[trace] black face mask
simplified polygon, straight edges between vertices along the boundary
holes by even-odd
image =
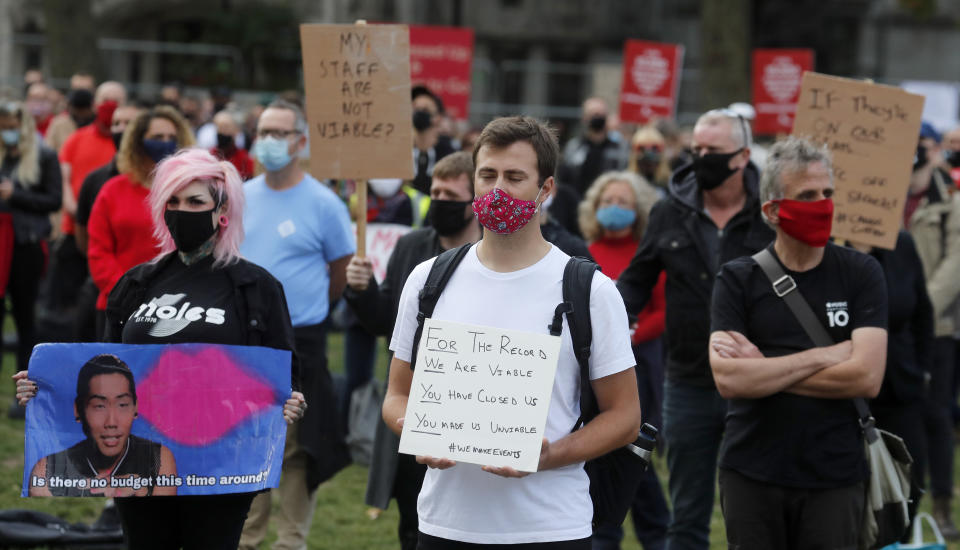
[[[87,116],[71,115],[71,118],[75,124],[77,128],[81,128],[86,126],[92,123],[96,120],[96,114],[92,114]]]
[[[449,236],[457,233],[463,229],[475,216],[466,216],[466,208],[473,203],[471,201],[432,200],[428,214],[431,225],[437,232],[440,236]]]
[[[701,156],[693,156],[693,168],[695,175],[697,185],[702,190],[711,190],[717,188],[728,178],[739,170],[729,168],[729,161],[744,149],[742,148],[730,153],[708,153]]]
[[[115,146],[115,147],[119,152],[119,150],[123,135],[123,132],[112,132],[111,137]]]
[[[606,116],[599,115],[593,117],[589,119],[588,124],[589,129],[593,131],[603,131],[606,127]]]
[[[212,213],[217,209],[216,207],[206,211],[192,212],[176,210],[172,211],[167,209],[164,213],[164,220],[179,252],[187,253],[192,252],[206,242],[215,234],[216,230],[212,220]]]
[[[219,150],[225,151],[230,150],[234,147],[235,143],[233,136],[226,135],[218,133],[217,136],[217,146]]]
[[[928,162],[927,155],[927,150],[926,146],[922,144],[918,144],[917,149],[915,154],[915,158],[913,166],[913,172],[925,166]]]
[[[949,163],[952,168],[960,167],[960,151],[952,151],[947,158],[947,162]]]
[[[429,111],[423,110],[415,110],[413,113],[413,126],[416,131],[421,132],[430,128],[432,124],[432,115]]]

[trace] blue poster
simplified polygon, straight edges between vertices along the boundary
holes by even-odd
[[[246,492],[278,487],[286,430],[281,408],[291,392],[291,352],[262,347],[201,344],[150,345],[98,344],[41,344],[34,348],[29,365],[29,378],[38,384],[38,392],[27,404],[22,496],[132,496],[216,494]]]

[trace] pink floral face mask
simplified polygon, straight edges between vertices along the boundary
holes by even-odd
[[[483,227],[498,234],[512,234],[527,224],[536,212],[538,205],[536,201],[540,194],[539,190],[536,198],[531,201],[516,199],[500,188],[496,188],[486,194],[475,199],[473,203],[474,212]]]

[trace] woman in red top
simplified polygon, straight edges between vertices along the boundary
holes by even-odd
[[[591,185],[579,207],[579,224],[591,254],[606,275],[615,281],[625,269],[636,252],[645,231],[650,210],[659,197],[659,193],[641,177],[633,172],[609,172],[602,175]],[[633,350],[637,363],[637,380],[645,421],[660,428],[663,378],[663,351],[660,337],[664,330],[665,300],[664,293],[665,279],[662,274],[648,304],[638,316],[632,335]],[[637,538],[645,548],[658,547],[664,545],[669,516],[662,490],[652,467],[644,474],[632,507],[632,517]],[[594,533],[594,547],[617,548],[624,534],[621,528],[599,528]]]
[[[119,175],[107,181],[99,193],[92,209],[88,223],[88,259],[91,275],[99,291],[97,303],[97,335],[101,335],[107,297],[111,289],[127,270],[156,256],[158,251],[147,198],[152,181],[152,173],[157,163],[177,150],[194,144],[194,138],[187,123],[176,110],[168,106],[159,106],[137,116],[124,133],[117,156]]]

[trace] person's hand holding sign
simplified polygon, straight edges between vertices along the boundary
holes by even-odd
[[[531,473],[517,470],[510,467],[504,467],[482,466],[483,471],[503,477],[512,478],[520,478],[525,477]],[[538,467],[538,471],[548,469],[548,460],[550,445],[548,439],[544,437],[542,440],[541,452]]]
[[[36,396],[38,387],[35,382],[27,378],[28,371],[20,371],[12,376],[16,384],[16,398],[19,405],[25,406],[30,399]]]
[[[355,255],[351,259],[346,268],[346,277],[347,285],[354,290],[362,292],[368,288],[370,277],[373,277],[373,264],[371,259],[366,257],[360,257]]]
[[[417,463],[426,465],[430,468],[444,470],[452,467],[456,465],[456,461],[450,459],[440,458],[424,455],[416,455],[415,459]],[[404,417],[399,417],[396,422],[399,430],[402,430],[404,423]]]
[[[293,391],[289,399],[285,403],[283,409],[283,414],[284,418],[289,425],[303,418],[306,410],[307,406],[304,396],[301,392]]]

